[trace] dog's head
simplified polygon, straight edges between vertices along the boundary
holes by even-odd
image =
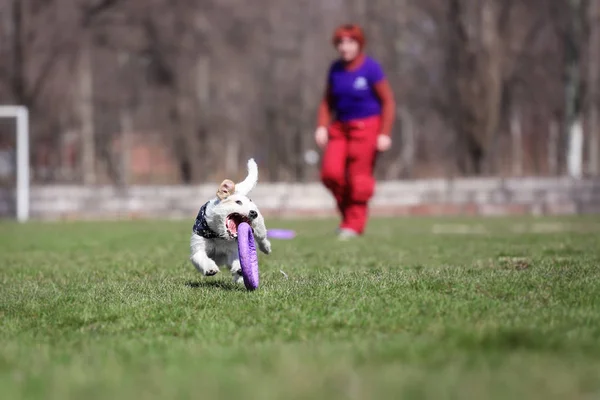
[[[216,198],[210,201],[207,207],[205,217],[209,228],[220,237],[227,240],[235,240],[237,237],[239,223],[245,222],[249,224],[258,236],[262,236],[266,234],[266,229],[264,220],[256,204],[248,197],[248,193],[255,187],[257,180],[257,166],[253,159],[248,162],[248,175],[245,180],[237,184],[230,180],[224,180],[218,188]]]
[[[224,181],[217,192],[217,198],[212,201],[206,211],[206,220],[209,227],[223,239],[232,240],[237,238],[238,227],[240,223],[245,222],[254,228],[257,223],[265,225],[263,219],[255,203],[246,195],[235,193],[231,181]]]

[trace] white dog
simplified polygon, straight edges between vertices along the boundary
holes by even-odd
[[[248,162],[248,175],[242,182],[235,184],[230,180],[223,181],[218,189],[216,197],[210,200],[201,207],[195,221],[190,243],[191,255],[190,260],[199,272],[206,276],[213,276],[219,272],[219,266],[226,266],[231,272],[235,283],[243,283],[237,244],[237,227],[242,222],[246,222],[252,227],[254,237],[259,248],[264,253],[268,255],[271,251],[271,245],[267,237],[267,231],[263,217],[257,207],[248,196],[249,192],[256,186],[258,178],[258,166],[251,158]]]

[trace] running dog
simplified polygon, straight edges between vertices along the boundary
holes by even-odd
[[[219,266],[225,266],[230,270],[234,282],[243,283],[237,244],[238,225],[243,222],[248,223],[253,230],[254,237],[259,249],[266,254],[271,254],[271,244],[267,237],[267,231],[263,217],[258,208],[248,196],[257,184],[258,178],[258,167],[254,159],[250,159],[247,164],[248,172],[247,177],[241,182],[236,184],[230,180],[224,180],[219,187],[215,197],[207,202],[200,208],[194,224],[190,242],[191,255],[190,260],[197,270],[205,276],[214,276],[220,271]]]

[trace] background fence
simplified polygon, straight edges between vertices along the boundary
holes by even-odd
[[[393,181],[381,183],[371,204],[371,213],[375,215],[395,216],[418,215],[473,215],[494,216],[517,215],[566,215],[590,213],[600,213],[600,180],[575,180],[564,178],[517,178],[509,179],[483,178],[450,180],[442,179],[431,180]],[[98,187],[49,185],[34,187],[31,194],[31,217],[44,220],[169,218],[193,220],[201,204],[216,193],[216,185],[157,186],[153,185],[133,186],[122,188],[112,186]],[[258,186],[252,193],[253,201],[260,205],[262,212],[269,217],[314,217],[331,216],[335,214],[335,206],[329,193],[318,183],[266,183]],[[13,213],[14,193],[9,190],[0,190],[0,215]]]

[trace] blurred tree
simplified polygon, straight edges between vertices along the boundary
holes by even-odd
[[[67,179],[91,183],[181,182],[194,183],[243,175],[244,160],[253,155],[265,169],[265,180],[311,180],[317,177],[316,167],[304,163],[303,153],[316,147],[312,139],[315,115],[327,67],[335,55],[330,42],[331,31],[339,24],[351,20],[366,26],[369,52],[382,62],[399,101],[393,149],[378,162],[378,177],[389,179],[452,175],[564,173],[569,129],[585,112],[586,130],[590,132],[589,173],[598,174],[598,58],[598,2],[587,0],[482,0],[477,2],[465,0],[300,0],[296,2],[261,0],[245,5],[233,0],[8,0],[0,3],[0,102],[29,105],[32,115],[34,179],[58,180]],[[78,175],[60,175],[66,155],[79,162]],[[140,153],[151,158],[145,172],[140,176]],[[64,146],[78,146],[74,154]],[[158,162],[157,150],[165,161]]]

